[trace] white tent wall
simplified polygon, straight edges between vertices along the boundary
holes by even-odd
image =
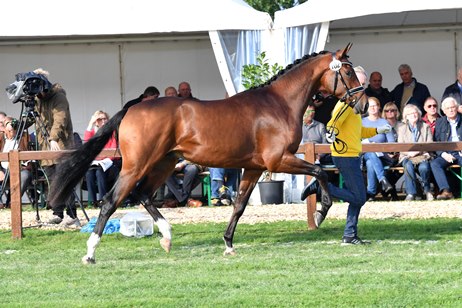
[[[0,66],[2,70],[0,77],[1,90],[13,81],[16,73],[30,71],[38,67],[42,67],[50,72],[50,81],[61,83],[67,93],[70,104],[74,130],[82,135],[93,112],[99,109],[105,110],[112,115],[119,110],[124,102],[137,97],[150,85],[156,86],[163,96],[164,88],[171,85],[177,87],[179,82],[184,80],[190,82],[194,96],[203,99],[215,99],[224,97],[225,91],[208,37],[204,35],[204,39],[178,40],[147,42],[78,44],[0,46]],[[20,104],[13,105],[6,95],[0,95],[0,110],[16,117],[20,112]],[[119,47],[121,51],[120,64],[119,61]]]
[[[411,66],[414,76],[418,81],[427,85],[432,95],[440,102],[445,87],[452,83],[456,80],[457,65],[461,63],[461,53],[456,51],[461,50],[461,41],[454,38],[462,36],[461,30],[455,31],[448,31],[444,30],[400,32],[397,28],[396,32],[374,33],[339,34],[331,33],[329,42],[325,45],[327,50],[336,50],[345,47],[348,42],[353,42],[353,46],[350,52],[350,58],[354,64],[363,66],[369,74],[373,71],[380,71],[383,76],[383,86],[391,90],[398,84],[402,82],[398,72],[398,65],[405,63]]]

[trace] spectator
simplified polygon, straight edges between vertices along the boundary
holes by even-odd
[[[316,109],[313,105],[309,105],[306,110],[303,118],[302,137],[302,143],[312,142],[317,143],[327,143],[326,136],[326,129],[324,124],[315,120],[314,119],[316,113]],[[333,165],[332,159],[330,154],[317,154],[316,160],[323,165]]]
[[[211,180],[211,197],[212,205],[216,206],[227,205],[231,205],[234,192],[236,192],[236,187],[238,176],[239,169],[221,168],[209,168]]]
[[[2,123],[4,128],[4,132],[3,136],[0,136],[0,148],[2,152],[10,152],[11,150],[18,149],[21,151],[28,151],[28,136],[27,131],[23,133],[20,140],[18,140],[17,131],[19,123],[18,120],[8,116],[7,115]],[[25,163],[22,163],[21,167],[20,178],[20,190],[22,196],[32,180],[31,166],[29,166],[29,162]],[[6,188],[9,183],[9,179],[5,178],[9,166],[9,162],[1,162],[0,169],[0,182],[2,189],[2,195],[4,192],[4,188]],[[0,203],[0,208],[4,208],[4,205]],[[6,203],[8,206],[8,201]]]
[[[191,193],[195,186],[199,185],[200,180],[198,176],[202,168],[199,166],[185,160],[180,159],[175,167],[174,173],[167,179],[166,183],[169,190],[169,194],[166,201],[164,202],[163,207],[169,208],[173,208],[179,206],[198,207],[202,206],[202,202],[191,198]],[[178,173],[183,173],[183,178],[181,182],[177,175]]]
[[[178,87],[178,96],[184,98],[194,98],[192,94],[191,88],[189,83],[185,81],[184,81],[180,83]]]
[[[401,115],[404,106],[410,103],[416,105],[421,111],[423,115],[424,111],[424,103],[425,99],[429,97],[430,93],[426,85],[418,82],[413,76],[411,67],[407,64],[401,64],[398,69],[402,82],[395,87],[391,93],[392,100],[394,101],[400,111]]]
[[[381,184],[383,192],[389,193],[393,190],[393,186],[389,182],[385,175],[384,166],[388,166],[393,165],[393,161],[387,153],[379,152],[367,152],[363,154],[363,158],[366,165],[367,177],[367,192],[369,201],[373,201],[377,193],[378,188],[377,183]],[[367,127],[372,127],[376,128],[386,126],[384,125],[389,125],[387,121],[380,116],[380,103],[376,97],[370,97],[369,100],[368,116],[362,119],[362,126]],[[390,126],[390,131],[386,133],[378,134],[372,137],[363,139],[361,143],[374,143],[395,142],[393,133]]]
[[[40,68],[34,71],[34,73],[42,76],[48,83],[42,92],[37,95],[37,109],[40,117],[40,121],[46,126],[46,130],[37,130],[37,142],[41,150],[47,150],[56,151],[70,149],[74,148],[74,141],[73,128],[69,104],[64,89],[58,84],[52,84],[48,81],[49,73]],[[51,224],[58,224],[62,223],[66,226],[80,226],[80,222],[77,216],[74,199],[71,195],[65,204],[54,204],[52,208],[53,212],[53,217],[47,222]],[[42,160],[41,164],[46,175],[54,181],[60,179],[53,179],[56,167],[56,162],[49,160]],[[64,220],[64,208],[68,216]]]
[[[332,112],[338,101],[338,99],[334,96],[330,96],[323,98],[319,96],[315,96],[317,97],[314,97],[312,102],[315,107],[316,111],[314,115],[314,120],[315,120],[323,124],[325,127],[331,118]]]
[[[458,69],[457,80],[452,84],[445,88],[442,98],[442,102],[445,98],[449,97],[453,97],[456,100],[460,107],[462,103],[462,67]],[[460,109],[459,108],[459,112],[462,112]]]
[[[434,135],[435,127],[437,119],[441,117],[439,113],[438,112],[438,103],[434,97],[430,97],[428,98],[427,98],[424,104],[425,115],[422,119],[431,129],[432,135]]]
[[[91,166],[86,173],[86,182],[89,199],[89,204],[93,204],[98,207],[102,202],[105,195],[117,178],[120,168],[120,158],[114,157],[99,157],[93,161]],[[93,137],[100,128],[106,124],[109,119],[109,115],[105,112],[101,110],[97,110],[92,116],[84,135],[84,141],[86,142]],[[108,149],[112,149],[117,148],[117,142],[114,135],[103,148]]]
[[[345,188],[340,188],[334,185],[329,182],[328,187],[330,194],[334,197],[349,203],[345,228],[343,234],[342,241],[342,245],[359,245],[371,243],[361,240],[358,236],[357,226],[361,209],[366,201],[366,189],[364,183],[360,160],[361,144],[361,138],[366,138],[374,136],[377,132],[384,133],[391,129],[387,123],[386,127],[373,128],[363,127],[361,123],[361,108],[360,104],[356,104],[353,108],[349,106],[344,102],[339,101],[333,112],[332,119],[328,124],[326,128],[329,142],[336,142],[331,147],[333,160],[340,173],[346,179]],[[317,192],[320,186],[316,179],[302,191],[302,199]],[[315,224],[319,227],[324,220],[327,214],[328,208],[323,208],[315,213]],[[367,77],[365,71],[360,67],[356,67],[355,69],[359,82],[364,83]],[[336,145],[338,141],[345,145],[340,152]]]
[[[395,142],[397,139],[397,134],[399,127],[403,125],[403,124],[400,120],[399,122],[400,113],[395,103],[391,102],[387,102],[384,106],[382,113],[382,118],[384,118],[391,125],[394,138]]]
[[[399,158],[399,162],[401,162],[404,169],[405,189],[407,195],[405,199],[407,201],[415,200],[417,193],[417,188],[416,183],[420,182],[427,200],[431,202],[434,198],[431,192],[430,186],[431,170],[429,161],[431,157],[429,153],[425,151],[411,151],[409,152],[401,152]],[[399,128],[398,137],[398,143],[432,142],[433,138],[430,127],[426,123],[421,120],[421,114],[420,110],[416,105],[409,104],[404,107],[403,114],[403,125]],[[420,180],[418,179],[415,168],[420,176]]]
[[[365,94],[369,97],[375,97],[379,100],[382,111],[384,108],[385,104],[391,101],[391,95],[387,88],[383,88],[382,85],[382,76],[380,72],[376,71],[371,73],[369,81],[369,84],[365,91]]]
[[[139,97],[129,101],[123,107],[123,109],[126,109],[132,106],[141,102],[142,101],[152,99],[156,99],[160,94],[159,90],[155,87],[154,86],[150,86],[145,89],[145,91]]]
[[[0,111],[0,137],[4,137],[2,136],[5,130],[4,123],[5,119],[7,116],[6,112]]]
[[[171,86],[167,86],[169,87],[165,88],[164,93],[166,97],[173,96],[173,97],[177,97],[178,95],[178,93],[175,87]]]
[[[434,141],[440,141],[444,142],[449,141],[456,142],[461,140],[459,136],[462,136],[462,126],[461,120],[462,116],[457,111],[459,106],[455,98],[451,97],[447,97],[441,102],[442,110],[446,115],[441,117],[436,121],[434,136]],[[462,158],[459,151],[436,151],[436,157],[431,162],[431,168],[436,182],[439,189],[439,193],[436,198],[440,200],[454,199],[453,193],[452,193],[444,170],[449,166],[455,164],[462,165]]]

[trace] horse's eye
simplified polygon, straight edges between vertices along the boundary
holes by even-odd
[[[352,77],[352,70],[348,70],[346,73],[346,76],[350,78]]]

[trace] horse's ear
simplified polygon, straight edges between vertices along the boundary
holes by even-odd
[[[348,53],[352,46],[352,45],[351,41],[350,43],[348,43],[344,50],[342,52],[340,58],[346,58],[348,57]]]

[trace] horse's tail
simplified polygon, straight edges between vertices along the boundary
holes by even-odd
[[[52,181],[49,194],[50,198],[49,201],[51,206],[62,204],[66,201],[74,188],[85,174],[94,159],[102,150],[113,134],[118,128],[128,109],[123,109],[117,113],[103,126],[102,126],[92,138],[77,149],[69,154],[65,155],[56,166],[56,170]]]

